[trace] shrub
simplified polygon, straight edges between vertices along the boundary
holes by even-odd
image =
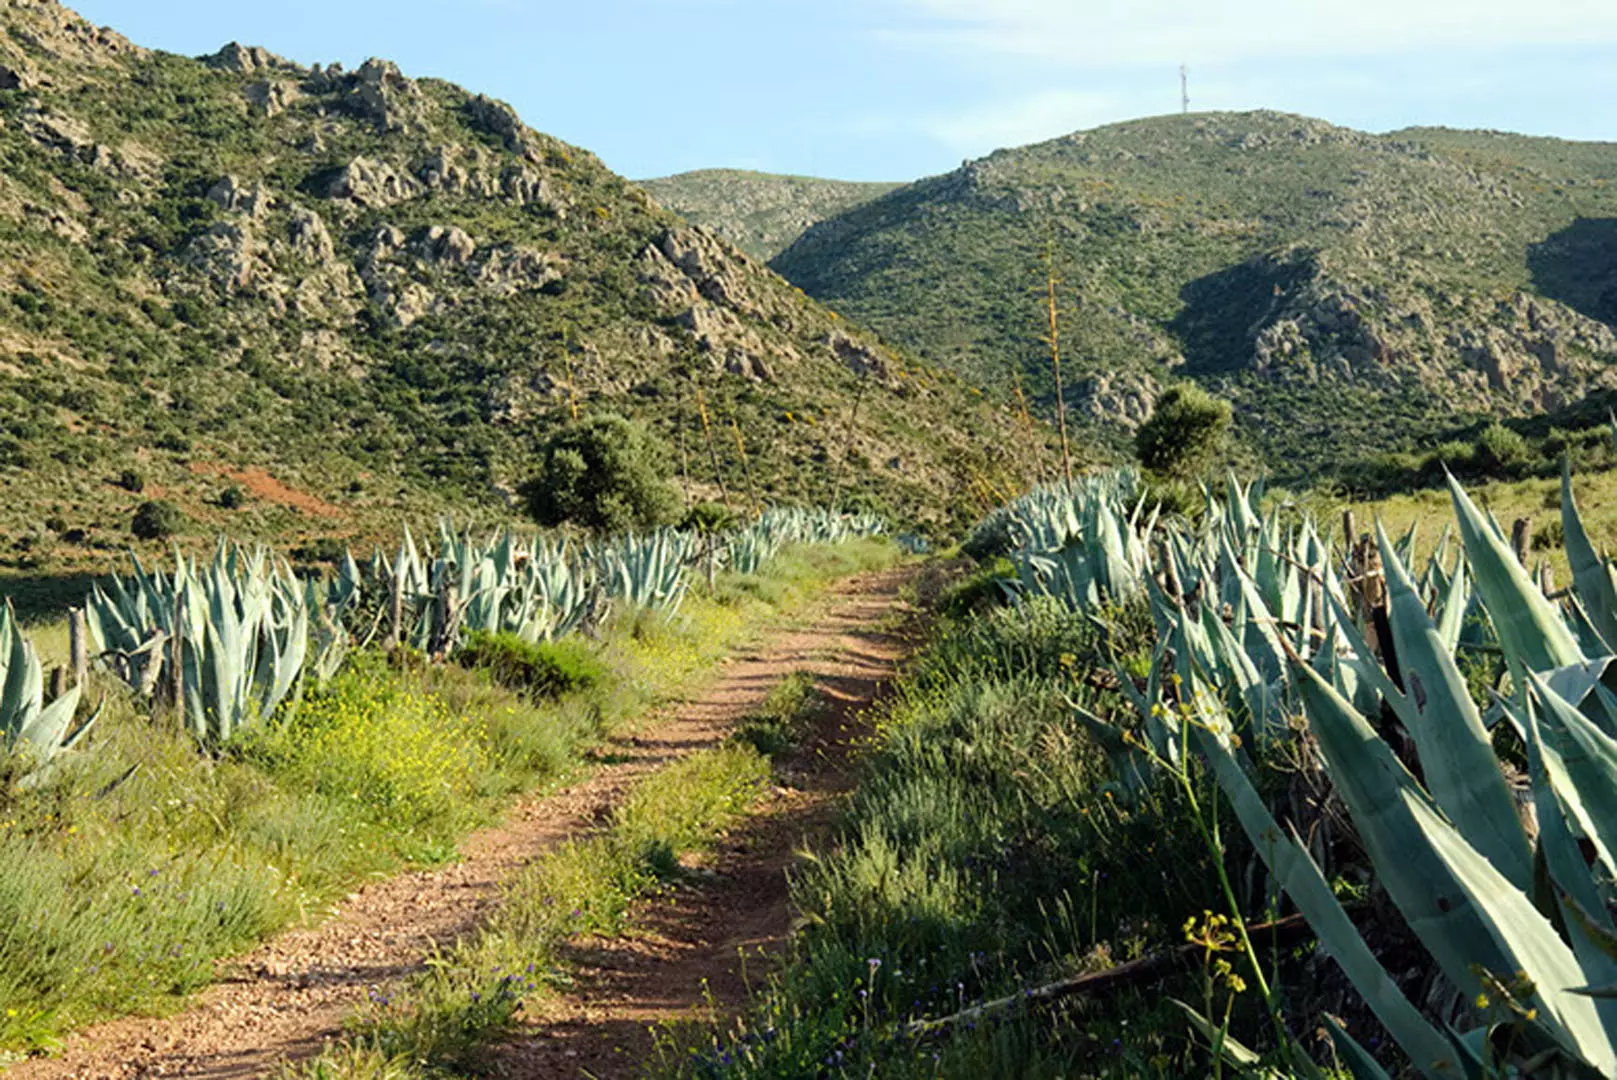
[[[710,533],[722,532],[738,524],[741,517],[735,510],[720,503],[705,502],[692,505],[680,523],[681,528]]]
[[[291,555],[294,561],[301,563],[323,563],[339,564],[348,552],[348,547],[345,541],[336,537],[321,537],[291,549]]]
[[[1490,476],[1505,478],[1517,475],[1529,464],[1531,456],[1527,442],[1521,434],[1494,421],[1477,437],[1475,457],[1477,465]]]
[[[602,533],[652,528],[672,522],[677,515],[678,495],[668,481],[668,451],[644,426],[614,415],[603,415],[566,425],[555,432],[542,446],[540,472],[524,487],[531,515],[544,526],[571,523]]]
[[[159,540],[168,538],[183,528],[185,521],[184,515],[174,503],[166,500],[154,500],[142,503],[136,510],[131,521],[131,531],[135,537],[144,540]]]
[[[247,495],[244,489],[237,485],[233,485],[224,489],[220,494],[218,500],[220,507],[227,509],[237,509],[245,505],[247,501]]]
[[[1187,478],[1203,473],[1224,448],[1232,422],[1232,411],[1228,402],[1215,398],[1194,384],[1182,383],[1168,388],[1158,399],[1152,417],[1137,430],[1135,439],[1136,453],[1143,467],[1159,476]]]
[[[530,643],[514,633],[494,633],[480,631],[472,633],[456,657],[463,666],[486,671],[499,684],[537,696],[556,696],[600,685],[608,676],[608,668],[588,645],[576,639],[564,639],[552,642]]]
[[[145,487],[145,481],[143,476],[139,471],[132,469],[125,469],[119,474],[118,486],[132,493],[141,493]]]

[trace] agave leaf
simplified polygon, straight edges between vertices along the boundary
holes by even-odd
[[[1408,807],[1411,801],[1427,805],[1427,795],[1365,720],[1307,665],[1294,664],[1309,720],[1334,785],[1346,805],[1384,886],[1414,931],[1433,954],[1446,975],[1470,997],[1482,988],[1472,968],[1478,964],[1492,972],[1517,970],[1506,953],[1493,943],[1480,913],[1466,901],[1463,886],[1441,860],[1430,839]]]
[[[1617,866],[1613,856],[1617,851],[1617,740],[1613,740],[1536,675],[1528,673],[1528,684],[1544,708],[1543,723],[1544,738],[1539,745],[1544,770],[1579,822],[1609,870]]]
[[[1371,951],[1301,842],[1282,833],[1252,782],[1236,760],[1226,740],[1215,733],[1222,725],[1215,723],[1191,724],[1191,729],[1220,786],[1261,858],[1315,931],[1319,941],[1424,1076],[1449,1080],[1460,1076],[1447,1040],[1419,1013]]]
[[[1565,623],[1540,590],[1535,586],[1493,524],[1485,518],[1451,475],[1448,480],[1459,526],[1476,583],[1507,658],[1536,672],[1584,662],[1585,658]]]
[[[1344,1060],[1355,1080],[1393,1080],[1390,1076],[1360,1044],[1352,1038],[1334,1017],[1327,1014],[1324,1018],[1334,1046],[1339,1056]]]
[[[1466,683],[1427,612],[1403,563],[1378,522],[1376,530],[1388,593],[1388,613],[1401,671],[1409,695],[1392,703],[1416,743],[1428,790],[1439,808],[1460,827],[1464,836],[1516,887],[1525,890],[1531,885],[1531,852],[1515,806]]]
[[[1617,652],[1617,592],[1606,564],[1590,541],[1577,508],[1573,491],[1570,458],[1563,458],[1561,509],[1565,548],[1577,593],[1592,625],[1606,645],[1606,652]]]
[[[1514,888],[1431,807],[1407,791],[1401,800],[1458,884],[1463,888],[1467,902],[1481,917],[1494,944],[1511,958],[1510,966],[1495,969],[1479,956],[1475,962],[1506,979],[1521,971],[1533,987],[1532,999],[1539,1006],[1535,1024],[1608,1076],[1617,1072],[1617,1055],[1595,1002],[1575,992],[1587,984],[1580,961],[1524,893]]]

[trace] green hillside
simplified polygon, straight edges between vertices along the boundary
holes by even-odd
[[[851,182],[727,169],[708,169],[639,182],[658,203],[697,224],[708,226],[760,262],[772,259],[816,223],[870,201],[900,186],[895,183]]]
[[[1047,349],[1042,342],[1046,250],[1054,253],[1073,403],[1095,432],[1116,440],[1144,418],[1160,385],[1187,375],[1234,399],[1244,432],[1275,468],[1288,475],[1309,473],[1372,449],[1407,447],[1482,415],[1514,416],[1554,411],[1617,383],[1617,147],[1488,133],[1412,130],[1378,137],[1295,116],[1260,112],[1162,117],[1126,123],[990,155],[949,174],[921,181],[813,226],[771,264],[812,296],[976,380],[1003,385],[1019,365],[1048,401]]]
[[[238,44],[199,60],[142,49],[50,2],[28,0],[0,16],[0,413],[0,560],[22,565],[69,564],[122,548],[133,507],[154,496],[176,500],[204,535],[214,529],[282,536],[353,536],[408,512],[504,517],[542,436],[574,408],[616,410],[649,422],[687,457],[694,499],[718,495],[693,395],[703,389],[732,494],[746,486],[731,421],[742,431],[763,498],[805,501],[855,497],[900,516],[947,513],[974,469],[991,468],[1003,419],[972,390],[883,348],[708,232],[681,221],[585,152],[530,129],[505,105],[441,81],[408,79],[391,63],[305,68]],[[249,499],[241,510],[219,505],[226,486],[242,486]]]

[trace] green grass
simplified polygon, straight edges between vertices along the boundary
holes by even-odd
[[[469,830],[494,819],[510,795],[554,782],[580,766],[586,751],[603,733],[640,723],[652,707],[691,692],[723,655],[806,607],[830,579],[865,566],[890,565],[901,556],[895,545],[874,542],[831,553],[800,550],[715,598],[698,589],[671,619],[643,613],[613,620],[601,641],[555,647],[578,670],[592,673],[561,693],[514,691],[482,670],[450,665],[396,669],[379,656],[358,655],[333,681],[226,748],[217,760],[203,756],[170,718],[151,716],[98,676],[94,690],[109,702],[99,727],[57,782],[38,790],[0,789],[0,1045],[0,1052],[45,1049],[70,1030],[112,1015],[166,1013],[213,978],[215,962],[288,925],[322,917],[331,901],[364,878],[454,857],[457,843]]]
[[[733,745],[697,753],[670,765],[640,782],[600,834],[567,842],[539,857],[508,886],[497,911],[475,936],[432,958],[423,972],[392,996],[375,995],[369,1008],[352,1021],[350,1037],[318,1058],[288,1071],[288,1075],[305,1077],[434,1076],[471,1066],[483,1045],[514,1028],[523,1000],[566,976],[562,945],[580,934],[616,934],[625,928],[632,903],[678,873],[680,856],[704,848],[747,810],[770,775],[767,760],[751,748]]]
[[[909,670],[886,712],[835,844],[817,850],[793,876],[793,897],[801,925],[786,964],[735,1027],[675,1030],[664,1041],[660,1070],[666,1075],[742,1077],[1184,1076],[1202,1064],[1179,1015],[1155,989],[1129,991],[1071,1012],[1034,1018],[1014,1009],[1004,1022],[963,1027],[949,1038],[917,1043],[895,1031],[903,1022],[942,1015],[1049,978],[1108,966],[1181,941],[1184,918],[1219,905],[1210,852],[1195,837],[1181,800],[1169,791],[1127,806],[1110,780],[1110,768],[1071,716],[1063,694],[1076,693],[1103,712],[1118,704],[1112,692],[1088,690],[1076,676],[1149,647],[1150,621],[1141,611],[1116,612],[1099,622],[1038,603],[945,623]]]
[[[764,700],[740,719],[731,737],[736,741],[747,745],[766,757],[775,758],[791,751],[811,728],[815,721],[826,713],[827,704],[817,687],[812,673],[799,671],[790,674],[768,692]]]

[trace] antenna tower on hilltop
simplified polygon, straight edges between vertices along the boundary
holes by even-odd
[[[1182,100],[1182,114],[1188,114],[1190,107],[1190,99],[1188,91],[1188,65],[1182,64],[1180,68]]]

